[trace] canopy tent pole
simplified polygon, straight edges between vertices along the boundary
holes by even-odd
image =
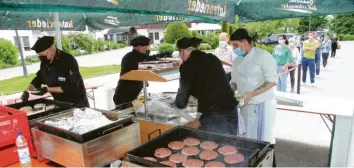
[[[18,45],[20,53],[21,61],[23,70],[23,74],[26,78],[28,76],[28,72],[26,66],[24,58],[23,45],[23,41],[21,37],[20,37],[17,29],[14,31],[16,32],[16,36],[18,43]]]
[[[59,14],[60,13],[56,12],[54,14],[54,20],[55,26],[56,36],[57,48],[61,50],[62,50],[62,45],[61,36],[60,25],[59,18]]]

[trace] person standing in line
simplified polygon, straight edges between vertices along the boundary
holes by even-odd
[[[280,35],[278,41],[279,44],[278,45],[274,47],[273,56],[277,62],[277,72],[278,74],[277,91],[284,92],[286,92],[287,88],[287,84],[288,68],[290,65],[294,63],[294,60],[292,56],[292,53],[289,47],[288,46],[289,43],[285,35]]]
[[[301,36],[299,35],[295,37],[296,39],[295,38],[296,42],[296,46],[299,52],[301,52],[301,47],[302,45]]]
[[[277,104],[275,98],[275,89],[277,78],[277,74],[276,61],[270,53],[252,45],[252,39],[245,28],[236,30],[231,36],[230,40],[233,47],[234,51],[237,56],[232,67],[232,78],[230,84],[235,85],[238,92],[244,95],[244,104],[240,109],[246,131],[244,136],[248,138],[261,140],[270,142],[274,148],[275,138],[274,132],[275,128],[275,117]],[[276,166],[274,156],[273,161],[273,166]]]
[[[309,39],[307,40],[303,43],[303,47],[304,53],[302,59],[303,74],[302,83],[304,85],[306,85],[307,70],[309,70],[310,76],[311,87],[315,87],[315,53],[316,49],[320,46],[320,44],[315,37],[313,32],[309,32],[308,35]]]
[[[334,33],[333,36],[332,41],[331,39],[332,43],[331,50],[332,48],[331,52],[331,56],[333,59],[336,55],[336,51],[338,47],[339,38],[337,37],[337,33]]]
[[[233,51],[231,46],[227,43],[229,43],[229,35],[226,33],[224,32],[219,35],[219,46],[215,51],[215,55],[221,60],[231,65],[232,65],[234,60],[236,56]],[[229,82],[231,79],[231,72],[228,72],[227,75]]]
[[[327,34],[324,39],[321,45],[322,57],[322,59],[323,63],[322,61],[323,68],[325,71],[328,61],[329,53],[331,50],[331,45],[332,43],[330,39],[330,36]]]
[[[316,76],[318,77],[320,73],[321,56],[321,50],[320,46],[317,49],[316,47],[315,56],[315,62]],[[321,45],[322,44],[322,40],[320,35],[318,34],[314,35],[316,36],[316,38],[320,45]]]
[[[294,92],[295,80],[295,70],[299,65],[301,61],[301,56],[299,51],[295,44],[295,39],[291,38],[289,40],[289,47],[292,53],[293,59],[294,57],[295,64],[290,65],[288,68],[288,69],[290,72],[291,89],[291,92]]]

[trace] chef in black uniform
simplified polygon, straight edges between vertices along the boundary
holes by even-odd
[[[170,57],[173,53],[168,52],[150,56],[150,39],[144,36],[137,36],[129,43],[133,46],[133,50],[125,55],[122,60],[121,67],[121,71],[120,76],[121,76],[130,71],[134,70],[138,70],[138,66],[139,62],[150,61],[157,60],[157,58]],[[143,87],[143,82],[139,81],[119,80],[116,88],[115,93],[113,100],[118,109],[123,109],[132,106],[131,102],[137,98]]]
[[[48,92],[50,92],[54,99],[60,101],[73,103],[77,107],[89,107],[89,105],[84,85],[83,80],[79,71],[78,63],[75,58],[71,55],[54,47],[54,37],[49,36],[45,36],[40,38],[31,49],[35,51],[39,56],[40,61],[41,59],[40,69],[37,73],[35,77],[21,97],[23,101],[27,101],[29,96],[28,91],[39,91],[37,92],[32,92],[32,94],[37,95],[43,95]]]
[[[183,38],[178,41],[177,44],[180,56],[184,63],[180,67],[180,83],[175,102],[176,107],[181,109],[186,107],[190,97],[191,96],[195,97],[198,101],[198,112],[202,113],[200,120],[200,125],[199,129],[205,131],[233,135],[237,135],[237,124],[238,118],[237,107],[238,103],[234,97],[234,93],[229,84],[229,82],[221,61],[213,54],[203,52],[198,49],[198,47],[203,40],[196,38]]]

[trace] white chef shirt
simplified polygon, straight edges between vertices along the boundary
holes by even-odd
[[[277,74],[277,69],[276,62],[272,55],[268,52],[264,50],[260,49],[254,46],[249,53],[245,57],[239,56],[235,58],[232,68],[232,77],[231,81],[237,84],[237,88],[240,93],[252,92],[262,87],[265,82],[272,82],[276,83],[277,79],[278,79]],[[258,104],[266,101],[271,100],[275,97],[275,86],[267,91],[261,94],[254,97],[250,100],[249,104]]]

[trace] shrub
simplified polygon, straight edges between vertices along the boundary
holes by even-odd
[[[0,40],[0,68],[4,68],[13,66],[17,65],[18,61],[18,54],[19,50],[18,49],[11,41],[5,40]]]
[[[68,36],[70,40],[76,44],[80,48],[84,50],[88,53],[92,53],[96,50],[98,50],[98,48],[95,43],[93,39],[90,35],[86,34],[79,33],[77,34],[71,34]]]
[[[199,49],[203,51],[207,50],[211,50],[212,48],[208,43],[204,43],[200,45],[199,48]]]
[[[256,46],[259,48],[263,49],[267,51],[271,54],[272,54],[274,49],[274,45],[266,45],[257,43]]]
[[[77,50],[73,50],[69,51],[70,54],[74,56],[78,56],[82,55],[80,51],[81,50],[75,49]]]
[[[126,45],[122,43],[117,43],[118,48],[122,48],[126,47]]]
[[[192,37],[192,33],[189,30],[187,25],[183,23],[169,23],[166,29],[166,32],[164,38],[165,43],[175,44],[177,40],[178,40],[185,37]]]
[[[208,43],[212,49],[214,49],[218,47],[219,43],[219,36],[216,34],[211,36],[210,37],[202,35],[201,34],[198,38],[202,39],[203,43]]]
[[[72,49],[72,43],[69,38],[68,36],[64,35],[62,35],[61,38],[62,43],[62,47],[63,51],[68,52],[70,52]]]
[[[163,43],[161,44],[160,45],[158,49],[159,53],[167,52],[171,52],[175,51],[174,45],[173,44]]]

